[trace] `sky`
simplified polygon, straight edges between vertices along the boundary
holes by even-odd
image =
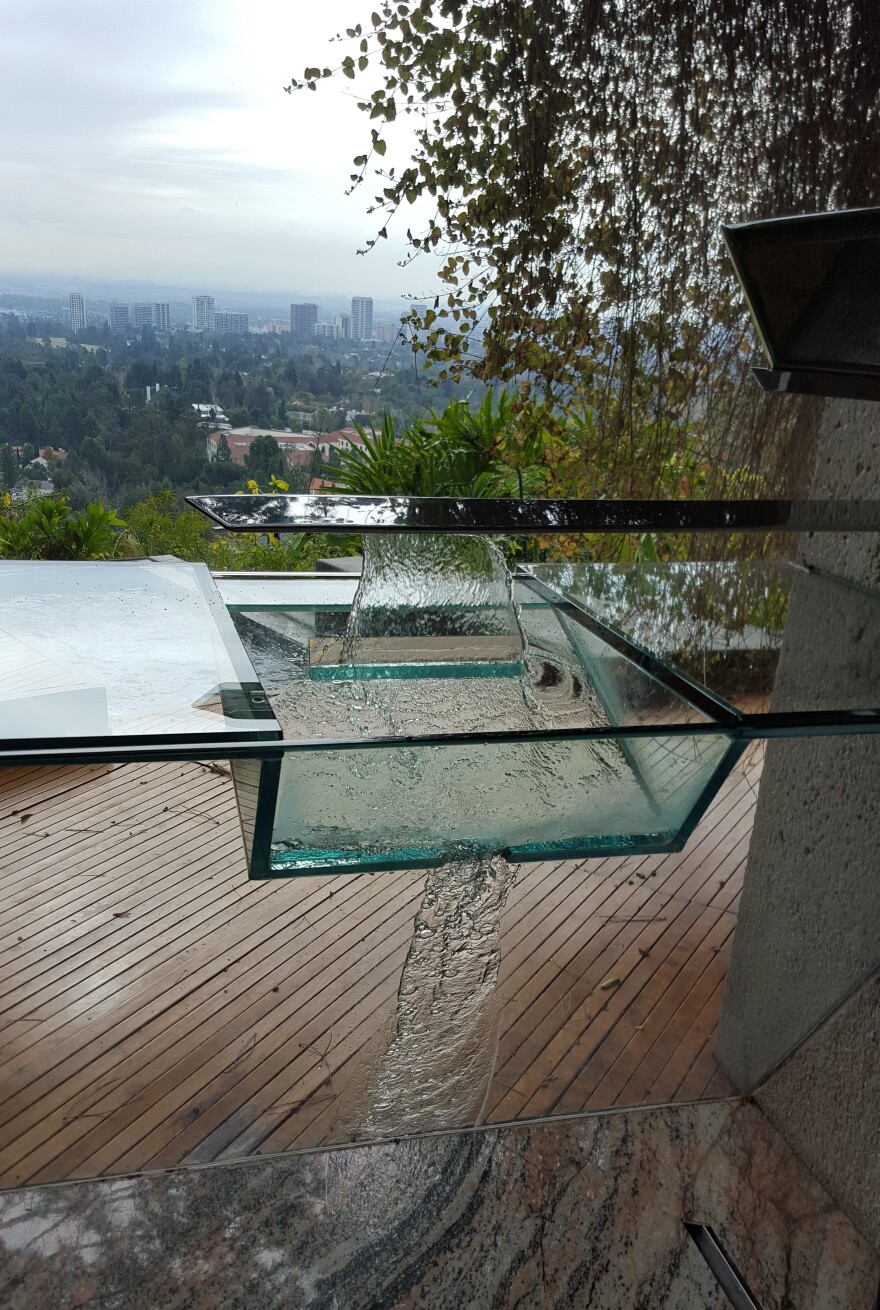
[[[331,35],[370,17],[369,0],[180,0],[0,0],[0,273],[60,275],[75,285],[77,276],[155,282],[197,291],[316,291],[383,296],[424,293],[428,268],[401,269],[406,221],[366,257],[355,254],[379,224],[365,212],[374,188],[345,197],[352,160],[369,138],[368,119],[356,108],[356,84],[341,78],[288,96],[282,89],[308,65],[335,66],[351,45],[328,45]]]

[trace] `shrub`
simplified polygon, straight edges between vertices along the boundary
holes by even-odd
[[[31,498],[21,509],[13,506],[7,493],[0,514],[0,557],[8,559],[81,560],[107,559],[117,554],[120,542],[120,531],[127,526],[115,513],[102,505],[89,503],[84,511],[72,511],[65,496],[54,498]]]

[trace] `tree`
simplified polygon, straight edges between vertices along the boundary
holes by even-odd
[[[232,461],[231,453],[228,441],[224,431],[219,440],[216,457],[218,461],[228,463]]]
[[[272,477],[284,478],[286,466],[279,446],[275,438],[267,435],[260,435],[252,441],[245,457],[245,465],[252,479],[260,485],[268,485]]]
[[[10,490],[16,481],[17,473],[17,467],[14,454],[9,444],[5,442],[0,445],[0,484]]]
[[[722,222],[771,214],[874,203],[880,182],[880,158],[874,144],[880,119],[880,26],[869,0],[829,0],[821,5],[779,5],[773,0],[614,0],[380,0],[372,16],[346,32],[355,47],[336,70],[363,83],[360,106],[369,118],[369,145],[354,160],[353,187],[373,182],[380,241],[393,220],[417,202],[430,203],[429,221],[408,231],[412,257],[424,252],[440,259],[438,294],[428,308],[408,316],[414,342],[438,378],[469,376],[514,386],[524,424],[556,426],[569,406],[590,426],[597,453],[591,494],[660,494],[661,471],[681,448],[696,440],[711,477],[724,478],[726,460],[747,461],[757,478],[774,476],[807,407],[790,407],[787,426],[740,385],[754,341],[719,237]],[[394,123],[408,116],[416,124],[415,147],[391,164]],[[334,70],[311,66],[295,86],[313,89]]]

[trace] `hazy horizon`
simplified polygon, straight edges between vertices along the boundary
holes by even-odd
[[[6,0],[0,66],[0,106],[7,128],[0,150],[5,183],[0,199],[0,281],[20,277],[64,282],[70,290],[91,279],[223,293],[287,295],[279,287],[320,286],[325,296],[373,295],[376,300],[430,293],[432,265],[426,261],[401,270],[406,220],[366,257],[356,254],[380,224],[364,211],[376,187],[346,198],[352,156],[361,150],[370,130],[350,81],[326,83],[315,93],[282,90],[307,62],[334,65],[347,50],[326,44],[333,33],[370,16],[359,0],[337,0],[330,12],[282,0],[267,0],[254,12],[236,0],[154,0],[149,18],[108,1]]]
[[[38,300],[54,300],[66,303],[70,292],[81,292],[87,304],[152,302],[158,300],[188,307],[192,296],[199,294],[214,295],[216,309],[249,309],[257,315],[269,318],[287,317],[290,304],[303,301],[317,303],[320,316],[327,317],[348,307],[351,298],[347,293],[321,289],[275,289],[268,291],[222,287],[216,284],[183,286],[145,281],[94,277],[72,281],[63,274],[27,272],[8,274],[0,267],[0,300],[10,301],[19,296],[28,296]],[[372,293],[375,317],[380,320],[398,315],[408,308],[408,303],[400,297]]]

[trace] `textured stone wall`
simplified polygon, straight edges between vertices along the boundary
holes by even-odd
[[[863,1233],[880,1252],[880,1189],[876,1184],[876,1164],[880,1157],[880,978],[873,977],[760,1088],[757,1098],[767,1117],[781,1130],[787,1141]]]
[[[874,1240],[880,1242],[869,1167],[871,1133],[876,1157],[876,1123],[870,1128],[863,1109],[872,1087],[876,1106],[878,989],[859,989],[880,966],[880,735],[769,742],[718,1039],[718,1059],[738,1088],[752,1091],[809,1038],[808,1044],[757,1095],[779,1128],[808,1160],[834,1197],[872,1229]],[[835,695],[856,687],[871,668],[880,680],[880,637],[875,626],[833,611],[821,598],[810,600],[805,587],[791,616],[795,621],[773,704],[784,709],[797,697],[821,696],[823,680],[835,678]],[[811,496],[819,498],[880,498],[880,404],[828,401],[825,408]],[[812,535],[800,542],[801,561],[880,590],[880,540],[876,535]],[[824,1030],[823,1021],[857,990],[860,997]]]

